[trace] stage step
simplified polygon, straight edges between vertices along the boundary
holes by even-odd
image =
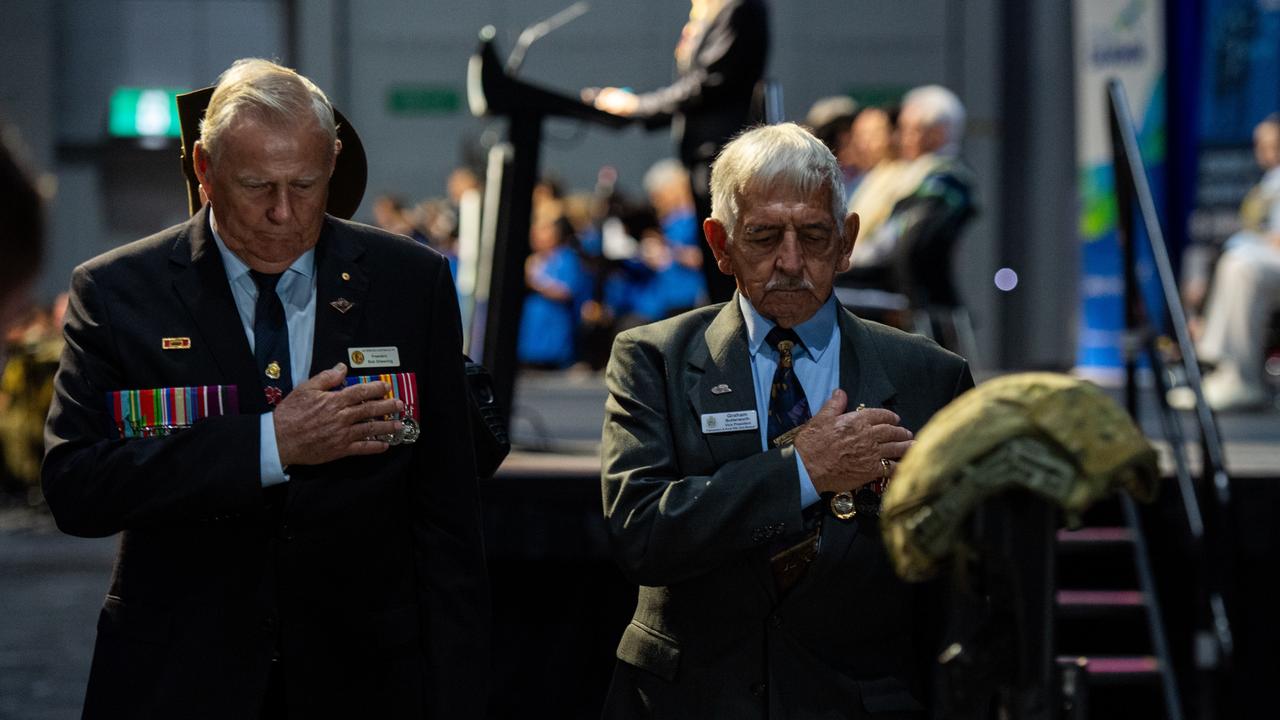
[[[1056,591],[1056,603],[1061,614],[1071,616],[1094,615],[1103,615],[1144,609],[1147,600],[1145,594],[1136,590],[1116,590],[1065,589]]]
[[[1085,527],[1074,530],[1061,529],[1056,533],[1060,551],[1069,552],[1085,551],[1097,549],[1108,550],[1118,547],[1127,547],[1132,543],[1133,537],[1131,531],[1125,527]]]
[[[1157,637],[1160,613],[1150,572],[1147,546],[1136,510],[1128,498],[1114,498],[1097,504],[1084,514],[1085,527],[1057,532],[1054,638],[1059,668],[1075,666],[1085,669],[1086,687],[1084,691],[1090,717],[1126,716],[1130,720],[1179,717],[1180,708],[1168,708],[1170,675],[1163,637]]]
[[[1057,658],[1059,665],[1072,664],[1084,668],[1088,673],[1090,683],[1096,685],[1142,683],[1152,683],[1160,681],[1160,662],[1155,656],[1145,655],[1121,656],[1082,656],[1062,655]]]

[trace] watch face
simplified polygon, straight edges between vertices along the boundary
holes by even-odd
[[[842,492],[835,495],[831,500],[830,505],[833,515],[839,519],[844,520],[852,519],[857,513],[853,495],[848,492]]]

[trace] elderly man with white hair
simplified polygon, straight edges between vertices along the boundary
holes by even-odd
[[[901,158],[909,163],[903,186],[915,188],[895,204],[889,218],[869,237],[854,248],[851,260],[852,270],[841,278],[841,284],[866,284],[907,294],[914,308],[933,305],[952,306],[962,304],[951,278],[951,251],[963,227],[976,211],[972,175],[959,157],[966,119],[964,106],[956,95],[942,86],[930,85],[914,89],[904,96],[898,123],[898,139]]]
[[[749,130],[725,146],[712,167],[713,210],[703,227],[720,271],[734,278],[737,290],[732,300],[629,331],[617,337],[610,364],[601,462],[604,513],[615,556],[625,574],[641,586],[634,618],[621,637],[605,717],[804,718],[923,717],[927,700],[921,668],[934,652],[929,594],[894,577],[878,529],[879,499],[916,431],[933,413],[974,384],[965,361],[925,339],[859,319],[835,303],[831,283],[845,267],[858,230],[857,214],[846,214],[839,167],[830,150],[800,126],[787,124]]]

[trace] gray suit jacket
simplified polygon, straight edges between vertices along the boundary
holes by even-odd
[[[756,409],[745,325],[737,302],[730,301],[619,335],[607,373],[609,392],[603,436],[602,476],[604,511],[616,561],[640,587],[637,610],[617,649],[618,664],[606,707],[606,717],[719,718],[831,718],[921,712],[923,699],[920,660],[934,652],[921,628],[935,621],[919,591],[893,576],[874,517],[842,522],[824,515],[821,549],[802,581],[780,598],[767,561],[773,541],[802,529],[798,473],[792,447],[761,452],[758,430],[704,435],[700,420],[703,414]],[[966,362],[923,338],[860,319],[841,308],[840,384],[854,404],[889,408],[900,415],[904,426],[917,431],[934,412],[974,384]],[[727,385],[732,392],[712,394],[717,385]]]

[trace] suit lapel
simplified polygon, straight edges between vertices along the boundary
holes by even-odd
[[[848,395],[851,409],[862,403],[869,408],[881,407],[893,410],[897,391],[889,379],[874,340],[863,321],[846,310],[838,308],[838,317],[842,333],[840,383],[841,387]]]
[[[169,259],[178,267],[173,282],[175,290],[197,325],[205,348],[210,352],[224,382],[230,382],[238,386],[242,412],[263,412],[266,408],[255,360],[248,343],[228,281],[220,253],[209,229],[207,206],[194,215],[175,242]]]
[[[312,357],[311,376],[330,367],[340,361],[350,365],[347,349],[355,344],[356,331],[364,315],[370,283],[366,270],[360,261],[364,248],[354,234],[342,227],[332,218],[327,218],[324,231],[317,246],[316,265],[317,278],[315,330]]]
[[[756,411],[754,385],[750,364],[745,325],[737,301],[732,300],[724,306],[704,332],[705,346],[696,349],[690,356],[689,363],[695,379],[687,392],[693,415],[694,428],[704,438],[716,466],[762,452],[758,428],[734,432],[705,433],[701,430],[703,415],[736,411]],[[764,421],[757,411],[757,423]]]

